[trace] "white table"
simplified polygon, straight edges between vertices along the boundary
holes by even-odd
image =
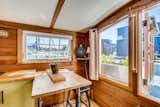
[[[72,71],[65,70],[63,71],[58,72],[61,73],[64,77],[65,75],[66,81],[59,82],[57,83],[53,83],[47,74],[48,73],[43,73],[43,74],[36,77],[35,78],[33,82],[32,95],[33,98],[38,98],[38,107],[42,107],[42,104],[41,97],[46,96],[47,96],[60,93],[68,91],[73,89],[77,89],[76,96],[76,107],[80,107],[80,88],[82,87],[89,86],[91,85],[91,81],[88,80],[78,75]]]

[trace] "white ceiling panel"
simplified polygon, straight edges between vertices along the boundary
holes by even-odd
[[[116,10],[130,1],[132,0],[65,0],[65,2],[59,15],[55,25],[56,28],[68,30],[77,31],[84,29],[93,25],[97,23],[102,20],[102,19],[110,14]]]
[[[58,0],[0,0],[0,20],[10,21],[15,22],[28,24],[35,25],[43,26],[48,27],[50,26],[54,11],[55,11],[56,6],[58,2]]]

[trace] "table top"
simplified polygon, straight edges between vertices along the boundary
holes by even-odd
[[[52,81],[47,74],[48,73],[44,73],[38,76],[36,76],[33,82],[32,93],[32,97],[36,98],[39,97],[51,95],[56,94],[70,90],[78,88],[87,86],[91,85],[91,81],[88,80],[80,76],[72,71],[67,70],[63,70],[58,72],[62,75],[65,76],[66,80],[61,82],[55,83],[52,82]]]

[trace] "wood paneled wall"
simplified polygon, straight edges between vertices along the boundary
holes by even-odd
[[[0,36],[0,64],[12,64],[16,63],[17,50],[16,52],[17,48],[17,35],[16,37],[17,33],[16,30],[12,29],[10,29],[0,28],[1,29],[7,30],[9,33],[9,37],[7,38],[1,38]]]
[[[27,69],[35,69],[39,71],[41,70],[45,70],[45,69],[49,68],[49,64],[47,63],[37,63],[21,64],[17,63],[17,42],[18,44],[17,35],[17,28],[12,28],[12,26],[10,27],[0,27],[0,29],[8,30],[9,34],[8,38],[0,38],[0,71],[10,72],[18,70]],[[77,45],[80,43],[84,44],[85,48],[87,46],[85,41],[86,39],[86,35],[81,33],[74,33],[73,37],[72,50],[73,56],[73,60],[70,62],[58,63],[59,67],[62,68],[66,68],[72,70],[81,75],[83,75],[83,65],[79,62],[76,59],[76,53]],[[63,100],[63,94],[61,94],[54,96],[50,96],[43,98],[44,103],[42,104],[45,106],[49,105],[53,103],[62,102]],[[33,28],[36,29],[36,28],[37,27]],[[65,32],[62,33],[65,34]]]
[[[86,49],[89,45],[89,34],[87,33],[86,32],[85,37],[83,33],[77,33],[77,44],[80,45],[78,44],[83,44],[83,45]]]
[[[25,69],[31,69],[44,70],[48,68],[50,68],[49,67],[48,63],[44,63],[36,64],[38,63],[25,64],[21,64],[17,63],[17,33],[17,29],[7,28],[0,27],[0,29],[8,30],[9,34],[8,38],[0,38],[0,71],[7,71],[5,72],[11,71]],[[76,55],[76,50],[77,46],[80,42],[84,44],[85,44],[85,41],[84,41],[86,38],[85,34],[79,33],[75,33],[75,35],[73,35],[73,44],[72,42],[73,47],[72,51],[73,55],[73,60],[70,62],[59,63],[59,67],[62,68],[67,68],[73,70],[78,73],[81,73],[82,67],[81,65],[77,64]]]

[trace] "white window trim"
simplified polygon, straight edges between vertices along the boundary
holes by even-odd
[[[27,34],[34,35],[43,36],[44,38],[44,35],[50,37],[60,38],[64,38],[72,40],[72,36],[66,35],[57,34],[45,33],[40,32],[26,31],[27,30],[23,31],[23,36],[25,36]]]
[[[30,31],[25,31],[27,30],[23,31],[19,30],[18,35],[18,41],[19,41],[17,45],[18,45],[18,63],[23,63],[21,64],[25,63],[23,64],[28,63],[45,63],[60,62],[70,62],[72,61],[72,49],[71,51],[72,47],[72,37],[73,36],[69,35],[53,34],[49,33],[36,32]],[[37,35],[43,37],[44,37],[44,35],[47,37],[62,38],[71,40],[70,41],[70,47],[71,45],[70,50],[70,55],[71,57],[68,59],[41,59],[25,60],[25,46],[26,48],[25,43],[25,36],[29,34],[30,35],[35,35],[33,36]]]

